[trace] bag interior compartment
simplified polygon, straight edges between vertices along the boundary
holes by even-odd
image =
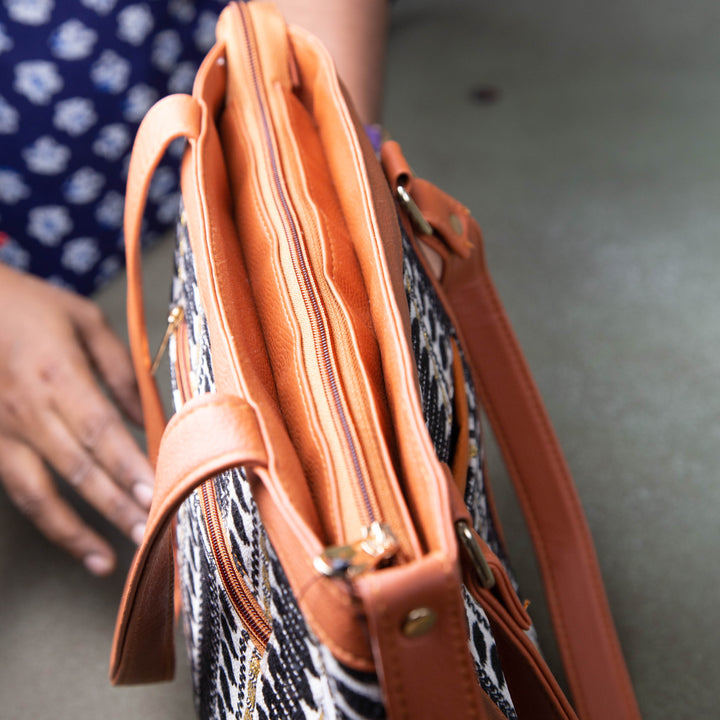
[[[400,544],[399,557],[414,557],[421,553],[396,475],[398,459],[392,448],[397,447],[386,397],[383,366],[361,265],[327,163],[316,120],[291,87],[263,78],[257,57],[251,62],[228,58],[228,99],[218,122],[229,178],[237,238],[244,260],[269,359],[277,401],[294,445],[319,514],[326,544],[355,542],[377,521],[391,526]],[[242,77],[232,74],[242,67]]]

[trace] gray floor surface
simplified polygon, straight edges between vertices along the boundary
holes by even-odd
[[[720,500],[720,282],[720,153],[720,5],[712,0],[627,0],[591,4],[559,0],[487,2],[404,0],[395,7],[390,57],[386,122],[416,170],[464,201],[483,225],[491,267],[567,453],[595,538],[612,608],[645,719],[720,718],[719,596]],[[110,640],[123,574],[107,580],[94,580],[39,537],[2,496],[0,506],[0,719],[189,719],[194,716],[183,652],[175,684],[139,689],[112,689],[106,679]],[[531,598],[550,661],[556,663],[529,545],[501,469],[493,472],[513,559],[526,595]],[[147,256],[147,273],[154,297],[150,313],[158,329],[164,321],[171,248],[167,243]],[[101,294],[101,303],[122,333],[124,290],[122,278]],[[131,549],[118,538],[127,564]]]

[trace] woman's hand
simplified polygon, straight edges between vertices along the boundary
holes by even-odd
[[[104,384],[123,413],[137,424],[142,422],[140,403],[128,350],[107,325],[99,308],[84,298],[0,265],[0,412],[0,480],[13,503],[51,540],[84,562],[89,571],[102,576],[114,570],[115,554],[109,543],[89,527],[59,494],[50,467],[105,517],[138,543],[141,539],[152,493],[153,474],[148,462],[128,432],[117,409],[98,386],[98,379]]]

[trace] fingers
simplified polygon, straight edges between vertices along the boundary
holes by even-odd
[[[61,543],[98,573],[108,572],[115,560],[107,545],[89,530],[58,495],[45,463],[66,478],[89,503],[134,540],[139,541],[151,496],[152,470],[121,420],[114,403],[103,394],[94,371],[98,372],[122,409],[131,419],[141,420],[140,402],[127,350],[107,326],[99,309],[87,300],[27,276],[0,269],[0,303],[13,309],[5,315],[0,332],[0,433],[8,458],[0,458],[0,476],[16,501],[47,535]]]
[[[153,472],[148,461],[131,436],[114,407],[96,385],[89,368],[76,366],[71,371],[47,380],[53,385],[50,394],[52,408],[74,439],[72,453],[76,452],[77,446],[124,490],[132,495],[141,507],[148,509],[152,496]],[[55,428],[55,437],[67,443],[66,434]],[[54,463],[46,454],[47,459]]]
[[[81,496],[109,521],[137,543],[142,542],[147,514],[129,490],[117,484],[98,462],[96,457],[79,443],[62,420],[51,413],[46,416],[42,434],[35,439],[35,446],[47,461],[74,489]]]
[[[107,324],[102,312],[96,305],[80,298],[74,298],[72,313],[80,338],[100,376],[125,414],[134,422],[141,426],[143,421],[141,402],[130,356],[126,347]]]
[[[82,560],[89,571],[97,575],[107,575],[113,571],[116,560],[114,552],[108,543],[83,522],[77,514],[60,496],[42,460],[30,448],[19,441],[0,436],[0,479],[10,499],[23,514],[52,542],[57,544],[76,558]]]

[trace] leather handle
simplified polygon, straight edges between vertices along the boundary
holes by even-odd
[[[157,385],[151,371],[152,361],[148,340],[143,295],[141,255],[141,229],[147,194],[154,172],[171,142],[180,137],[188,138],[193,143],[201,133],[202,113],[199,103],[192,96],[176,94],[164,98],[153,106],[142,121],[136,136],[129,168],[124,215],[125,245],[127,269],[127,308],[129,337],[132,357],[141,398],[150,461],[155,466],[160,440],[165,424],[165,415]]]
[[[115,631],[109,676],[113,684],[129,684],[160,681],[172,678],[174,671],[174,566],[172,543],[173,519],[180,505],[193,490],[222,471],[238,466],[249,468],[267,467],[268,458],[254,410],[246,401],[234,396],[207,394],[189,400],[170,421],[162,437],[153,498],[144,539],[134,558],[126,583]]]

